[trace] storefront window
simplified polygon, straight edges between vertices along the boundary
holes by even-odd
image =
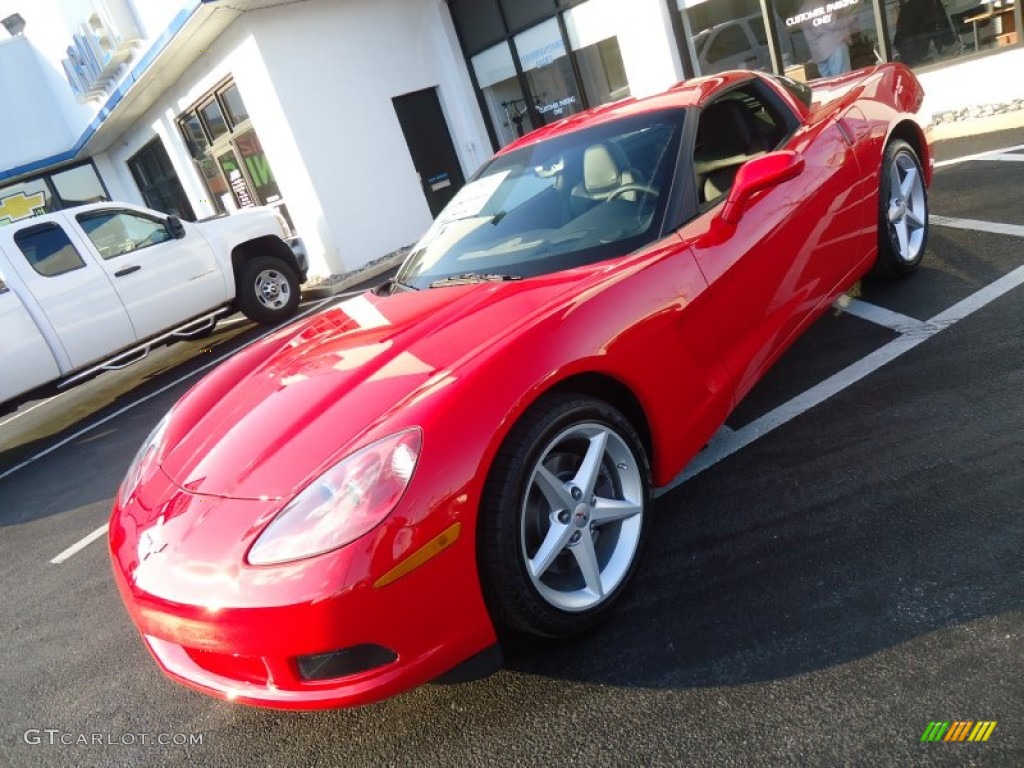
[[[525,99],[516,74],[512,56],[507,43],[501,43],[473,57],[471,63],[498,139],[499,145],[504,146],[534,128]]]
[[[759,0],[677,0],[691,48],[691,53],[698,76],[733,69],[754,69],[771,72],[771,58]],[[786,41],[782,46],[784,59],[793,64],[793,51]]]
[[[161,139],[157,137],[128,160],[128,166],[147,206],[153,209],[191,221],[195,219],[194,212]]]
[[[611,13],[607,0],[590,0],[569,10],[564,17],[570,43],[580,74],[587,102],[591,106],[626,98],[631,94],[623,63],[615,28],[615,16]]]
[[[822,0],[792,0],[788,6],[781,4],[777,6],[778,12],[785,14],[779,27],[780,33],[794,51],[794,64],[786,67],[786,74],[801,80],[840,75],[853,69],[873,65],[876,61],[877,36],[871,0],[837,0],[833,3]]]
[[[221,98],[232,125],[237,125],[247,119],[249,116],[236,85],[233,85],[223,91]]]
[[[51,180],[64,208],[107,200],[107,196],[94,167],[90,164],[79,166],[53,174]]]
[[[189,146],[198,169],[210,193],[210,201],[218,212],[267,204],[275,205],[283,211],[282,196],[267,157],[249,119],[249,114],[237,86],[229,80],[216,88],[213,93],[203,97],[198,108],[192,108],[178,118],[181,132]]]
[[[87,203],[110,200],[92,162],[84,162],[74,166],[38,175],[0,188],[0,227],[20,220]]]
[[[583,107],[577,87],[573,67],[565,46],[557,20],[553,18],[514,37],[521,67],[527,80],[536,111],[543,123],[552,122],[581,111]]]
[[[1004,0],[982,4],[975,0],[953,0],[944,4],[938,0],[887,0],[884,4],[894,57],[912,67],[944,61],[966,54],[1015,44],[1019,39],[1015,23],[1013,2]]]

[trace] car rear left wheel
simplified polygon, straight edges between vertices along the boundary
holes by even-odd
[[[646,532],[650,494],[649,467],[643,445],[632,425],[618,410],[598,399],[554,394],[539,401],[512,430],[498,454],[486,485],[478,529],[478,552],[482,584],[491,614],[498,625],[540,636],[562,638],[584,632],[607,618],[620,600],[635,571]]]

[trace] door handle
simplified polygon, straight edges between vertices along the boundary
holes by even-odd
[[[137,265],[133,265],[121,269],[115,272],[114,276],[119,277],[127,275],[137,271],[141,270],[141,266]]]

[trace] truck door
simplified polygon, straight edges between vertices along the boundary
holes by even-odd
[[[0,403],[50,381],[56,380],[60,375],[55,359],[41,333],[22,302],[7,285],[2,271],[0,271],[0,358],[3,362],[0,372]]]
[[[51,222],[20,227],[9,226],[0,230],[0,249],[9,254],[11,265],[30,295],[24,304],[46,339],[64,374],[108,356],[113,352],[132,345],[135,339],[127,313],[106,273],[94,259],[83,255],[60,224]]]
[[[167,227],[166,218],[130,209],[105,209],[80,213],[73,217],[98,254],[102,267],[109,276],[129,315],[140,340],[170,329],[191,318],[213,309],[227,301],[227,288],[222,270],[205,238],[186,224],[186,233],[183,239],[174,239]]]

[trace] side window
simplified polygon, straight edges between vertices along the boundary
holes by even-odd
[[[694,167],[700,203],[708,203],[719,200],[731,187],[739,167],[749,160],[778,148],[791,130],[775,106],[760,96],[755,84],[735,89],[703,108],[699,119],[694,156]]]
[[[45,224],[21,230],[13,238],[28,262],[37,273],[45,277],[55,277],[86,266],[84,261],[60,226],[55,224]]]
[[[122,211],[118,212],[91,213],[81,214],[76,218],[101,256],[106,260],[172,239],[164,221],[142,215]]]

